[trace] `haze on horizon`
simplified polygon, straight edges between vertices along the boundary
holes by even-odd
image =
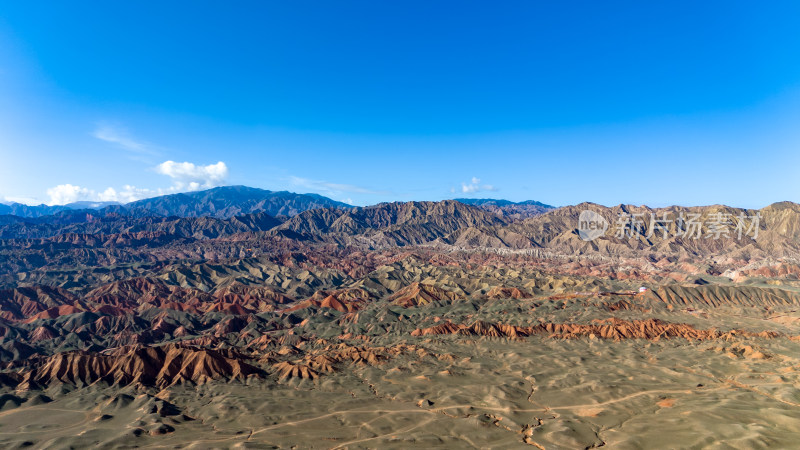
[[[757,209],[780,200],[800,201],[800,35],[796,34],[797,3],[677,2],[656,6],[622,2],[555,4],[512,2],[493,6],[456,2],[385,4],[350,2],[301,8],[289,4],[255,2],[234,7],[193,2],[117,4],[74,2],[46,6],[0,1],[0,201],[58,204],[87,200],[124,202],[157,195],[228,185],[317,193],[352,204],[465,197],[539,201],[557,206],[589,201],[601,204],[694,205],[721,204]]]

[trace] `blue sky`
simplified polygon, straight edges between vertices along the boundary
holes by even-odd
[[[591,201],[603,204],[725,204],[756,208],[781,200],[800,201],[800,7],[797,2],[622,2],[239,2],[232,6],[214,2],[0,2],[0,200],[54,203],[87,199],[122,200],[225,184],[241,184],[269,189],[319,193],[359,205],[398,200],[435,200],[457,197],[533,199],[557,205]]]

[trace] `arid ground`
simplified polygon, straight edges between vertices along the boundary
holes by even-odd
[[[315,205],[287,212],[236,208],[217,214],[160,211],[152,204],[141,210],[70,211],[42,217],[1,216],[0,229],[0,445],[6,448],[410,448],[738,448],[795,447],[800,437],[800,206],[788,202],[756,211],[711,206],[684,210],[763,216],[758,235],[697,240],[649,235],[646,225],[639,235],[582,240],[576,230],[581,209],[592,209],[612,223],[619,211],[663,212],[642,207],[583,205],[565,208],[476,206],[449,201],[383,204],[366,208]]]

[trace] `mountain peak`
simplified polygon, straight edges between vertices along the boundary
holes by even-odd
[[[15,203],[8,205],[0,204],[0,215],[14,215],[26,218],[33,218],[52,215],[67,211],[82,210],[97,210],[100,215],[107,213],[130,214],[137,216],[163,216],[194,217],[207,216],[225,219],[238,215],[263,212],[273,216],[293,216],[310,209],[325,208],[344,209],[353,206],[316,194],[299,194],[286,191],[273,191],[257,188],[238,185],[234,186],[222,186],[200,191],[195,191],[171,194],[139,200],[122,205],[116,202],[79,201],[63,205],[43,205],[32,206]]]
[[[555,207],[537,201],[531,200],[516,202],[500,199],[488,199],[457,198],[453,200],[461,203],[477,207],[494,213],[501,216],[516,219],[523,219],[535,216],[549,211],[555,209]]]

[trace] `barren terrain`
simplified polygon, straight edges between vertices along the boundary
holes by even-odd
[[[789,202],[764,208],[759,236],[715,241],[638,236],[627,240],[609,235],[587,243],[576,235],[577,214],[586,206],[608,216],[642,207],[588,205],[555,209],[490,204],[485,209],[453,201],[387,204],[366,208],[307,209],[278,217],[268,215],[250,198],[247,215],[232,215],[240,206],[227,204],[219,217],[204,216],[204,203],[181,217],[152,212],[67,212],[36,218],[5,216],[0,224],[0,445],[7,448],[165,447],[220,448],[406,448],[410,447],[485,448],[754,448],[794,446],[800,436],[800,290],[798,258],[800,207]],[[737,209],[707,206],[701,212]]]

